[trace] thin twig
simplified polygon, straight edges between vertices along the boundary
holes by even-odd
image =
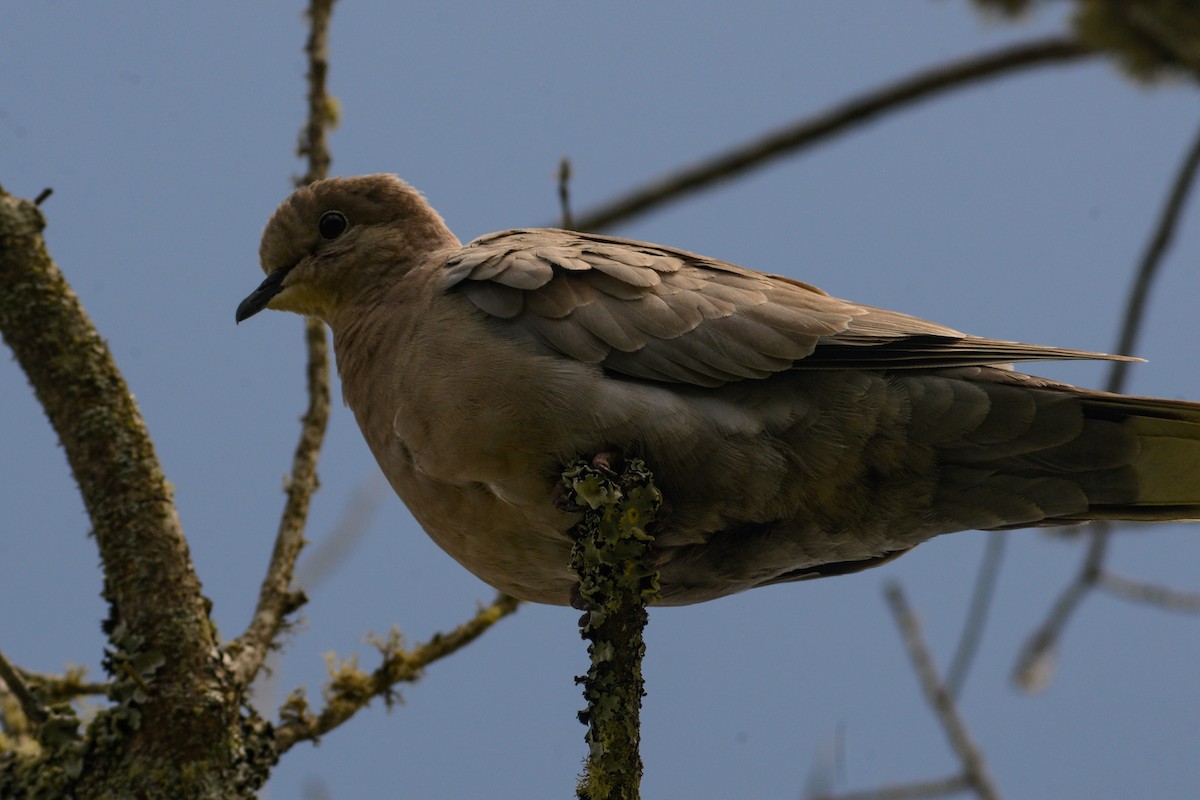
[[[438,633],[425,643],[410,650],[401,649],[396,641],[383,645],[384,659],[378,668],[369,675],[354,670],[352,665],[343,668],[334,684],[326,690],[326,708],[318,714],[292,712],[276,730],[277,753],[282,754],[299,742],[317,739],[345,722],[376,698],[391,702],[396,683],[418,681],[427,666],[458,651],[475,640],[501,619],[516,611],[520,601],[500,592],[489,606],[479,610],[474,617],[446,634]]]
[[[1198,133],[1178,170],[1152,236],[1145,249],[1129,293],[1121,329],[1114,353],[1131,356],[1136,348],[1137,339],[1141,331],[1149,293],[1165,254],[1172,241],[1180,219],[1200,167],[1200,133]],[[1106,389],[1112,392],[1123,391],[1129,362],[1115,361],[1111,363]]]
[[[1015,684],[1026,692],[1035,693],[1044,689],[1052,678],[1056,664],[1057,645],[1063,629],[1096,580],[1106,555],[1110,532],[1109,523],[1101,520],[1089,533],[1089,545],[1080,569],[1053,605],[1044,622],[1027,641],[1018,657],[1012,678]]]
[[[106,681],[84,681],[85,670],[81,667],[68,667],[63,675],[51,675],[16,667],[17,671],[27,684],[35,686],[38,693],[47,705],[52,705],[84,696],[105,695],[111,690],[112,684]]]
[[[1090,49],[1072,38],[1051,37],[997,50],[926,70],[853,99],[815,116],[800,120],[759,138],[657,179],[577,216],[574,227],[583,231],[604,229],[714,184],[739,176],[776,158],[793,153],[876,118],[883,113],[900,110],[920,100],[932,98],[947,90],[966,87],[981,81],[1039,65],[1073,61],[1092,54]]]
[[[1045,621],[1025,643],[1014,670],[1014,681],[1026,691],[1039,691],[1047,685],[1054,672],[1054,655],[1061,632],[1082,600],[1098,582],[1104,570],[1104,559],[1111,528],[1107,521],[1095,523],[1089,533],[1089,546],[1079,571],[1052,607]],[[1125,355],[1132,354],[1143,325],[1150,289],[1159,272],[1159,267],[1171,243],[1200,168],[1200,132],[1199,130],[1178,169],[1152,235],[1140,260],[1127,302],[1122,324],[1114,352]],[[1112,362],[1106,386],[1107,391],[1121,392],[1125,385],[1127,362]]]
[[[1158,584],[1131,579],[1102,568],[1096,582],[1097,587],[1123,599],[1156,606],[1162,609],[1191,614],[1200,613],[1200,593],[1173,589]]]
[[[958,699],[970,668],[979,647],[994,594],[1007,539],[1004,531],[991,531],[987,537],[984,555],[979,568],[969,608],[959,642],[947,673],[946,687],[952,698]]]
[[[361,540],[384,499],[390,492],[390,488],[379,473],[374,473],[370,478],[364,481],[352,492],[341,517],[330,533],[308,551],[298,565],[295,578],[295,584],[310,593],[341,565]]]
[[[572,175],[572,165],[570,159],[564,155],[560,161],[558,175],[558,192],[560,204],[560,227],[566,230],[574,229],[570,200],[570,182]]]
[[[296,567],[293,585],[307,596],[312,594],[325,580],[342,566],[361,540],[385,496],[390,493],[390,489],[380,473],[375,473],[352,492],[341,517],[332,530],[313,547],[305,550]],[[270,705],[277,686],[278,674],[274,667],[280,653],[270,652],[253,685],[253,698],[257,706]]]
[[[307,319],[305,326],[305,339],[308,353],[307,376],[308,403],[287,486],[287,497],[267,573],[262,583],[254,616],[248,628],[227,650],[233,655],[233,674],[236,685],[247,687],[258,672],[287,615],[304,602],[303,595],[290,587],[296,562],[303,544],[310,499],[318,487],[317,462],[328,420],[330,404],[329,351],[324,325],[315,319]],[[309,59],[309,111],[299,150],[308,157],[308,172],[299,182],[305,184],[326,176],[330,160],[325,132],[332,121],[332,101],[326,90],[328,31],[334,0],[312,0],[308,12],[311,28],[305,50]]]
[[[327,177],[332,158],[328,146],[327,136],[328,130],[336,125],[337,120],[335,99],[327,92],[328,56],[328,37],[333,7],[335,0],[311,0],[306,13],[310,26],[310,32],[304,49],[308,60],[308,112],[305,125],[301,133],[297,153],[308,161],[307,173],[295,182],[299,187]]]
[[[942,725],[951,746],[957,755],[963,768],[963,781],[983,800],[995,800],[1000,797],[981,752],[970,736],[958,712],[954,701],[942,683],[921,631],[919,622],[909,606],[899,584],[891,583],[885,589],[886,598],[896,621],[926,697]]]
[[[0,652],[0,680],[6,685],[7,689],[17,700],[26,718],[33,727],[41,726],[49,717],[49,712],[35,694],[29,689],[18,669]]]
[[[939,779],[894,785],[875,789],[809,797],[808,800],[925,800],[929,798],[948,797],[972,790],[972,786],[962,774]]]

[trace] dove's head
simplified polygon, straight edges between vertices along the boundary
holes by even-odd
[[[260,263],[268,277],[238,307],[235,319],[239,322],[266,308],[291,311],[328,320],[347,301],[378,288],[389,276],[404,272],[435,251],[460,245],[441,219],[418,192],[393,175],[379,174],[321,180],[295,191],[273,214],[264,230],[260,247]]]

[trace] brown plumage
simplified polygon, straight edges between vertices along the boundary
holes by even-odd
[[[316,316],[330,325],[346,400],[391,484],[435,542],[482,579],[521,598],[566,604],[574,581],[568,566],[572,515],[555,508],[551,490],[566,462],[611,450],[645,457],[670,508],[654,531],[660,555],[664,604],[690,604],[766,584],[852,572],[885,562],[933,536],[961,530],[1068,524],[1097,519],[1172,520],[1200,518],[1200,404],[1099,393],[1025,375],[1002,366],[1012,361],[1115,357],[973,337],[920,319],[833,298],[806,284],[658,245],[545,228],[494,233],[462,246],[418,193],[391,175],[326,180],[297,191],[277,210],[264,231],[260,255],[267,280],[238,307],[239,321],[266,307]]]

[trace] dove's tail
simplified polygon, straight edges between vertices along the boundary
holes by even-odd
[[[982,390],[987,397],[986,410],[977,403],[970,430],[935,437],[941,472],[934,509],[948,526],[990,529],[1069,524],[1093,520],[1200,521],[1200,403],[1128,396],[1078,389],[1010,373],[1004,375],[994,372],[987,379],[972,381],[971,394]]]
[[[1132,496],[1106,497],[1103,485],[1089,486],[1085,479],[1081,482],[1091,501],[1085,519],[1168,521],[1173,520],[1200,520],[1200,404],[1159,399],[1098,394],[1084,396],[1083,403],[1085,418],[1119,425],[1122,433],[1131,436],[1135,446],[1129,460],[1128,477],[1131,481]]]

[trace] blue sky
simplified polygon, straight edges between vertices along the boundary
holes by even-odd
[[[43,3],[7,4],[0,13],[0,184],[28,198],[50,185],[48,245],[123,367],[152,431],[222,635],[232,638],[247,623],[273,537],[303,402],[301,320],[267,313],[235,328],[233,308],[262,279],[255,259],[260,229],[302,168],[293,151],[304,112],[303,22],[298,4]],[[335,9],[329,84],[341,103],[341,127],[331,136],[334,174],[395,171],[423,190],[462,239],[556,217],[555,170],[561,155],[573,159],[576,209],[926,65],[1062,29],[1062,19],[1046,12],[1017,27],[981,19],[963,2],[688,3],[392,3],[362,0]],[[794,276],[856,301],[900,310],[986,336],[1100,350],[1111,348],[1133,266],[1199,120],[1193,87],[1139,88],[1099,61],[1035,71],[941,98],[621,227],[616,232]],[[815,769],[842,790],[947,775],[956,765],[918,687],[881,595],[885,580],[902,582],[943,667],[955,643],[986,537],[971,531],[932,542],[888,567],[849,578],[765,589],[705,605],[651,612],[643,748],[646,797],[799,798]],[[1020,695],[1007,678],[1020,647],[1078,565],[1078,543],[1030,531],[1012,533],[988,633],[961,710],[1008,797],[1192,796],[1200,780],[1196,620],[1093,596],[1063,639],[1055,681],[1039,696]],[[284,758],[265,794],[292,799],[319,784],[334,798],[569,797],[584,752],[574,677],[586,664],[571,609],[527,606],[473,646],[434,668],[389,715],[377,704],[314,747],[300,745]],[[23,667],[51,671],[79,662],[97,672],[103,646],[96,551],[60,448],[15,363],[0,359],[0,565],[0,649]],[[373,658],[363,636],[397,625],[414,643],[461,621],[493,593],[436,548],[389,493],[362,541],[334,576],[316,588],[277,668],[276,703],[297,684],[318,696],[326,652]],[[1193,204],[1155,292],[1130,391],[1200,400],[1196,314],[1200,230]],[[357,489],[376,480],[376,468],[346,408],[334,412],[309,533],[317,541],[332,531]],[[1200,543],[1195,527],[1166,525],[1118,535],[1109,565],[1132,576],[1193,588]],[[1039,373],[1094,387],[1104,379],[1102,365],[1036,365]]]

